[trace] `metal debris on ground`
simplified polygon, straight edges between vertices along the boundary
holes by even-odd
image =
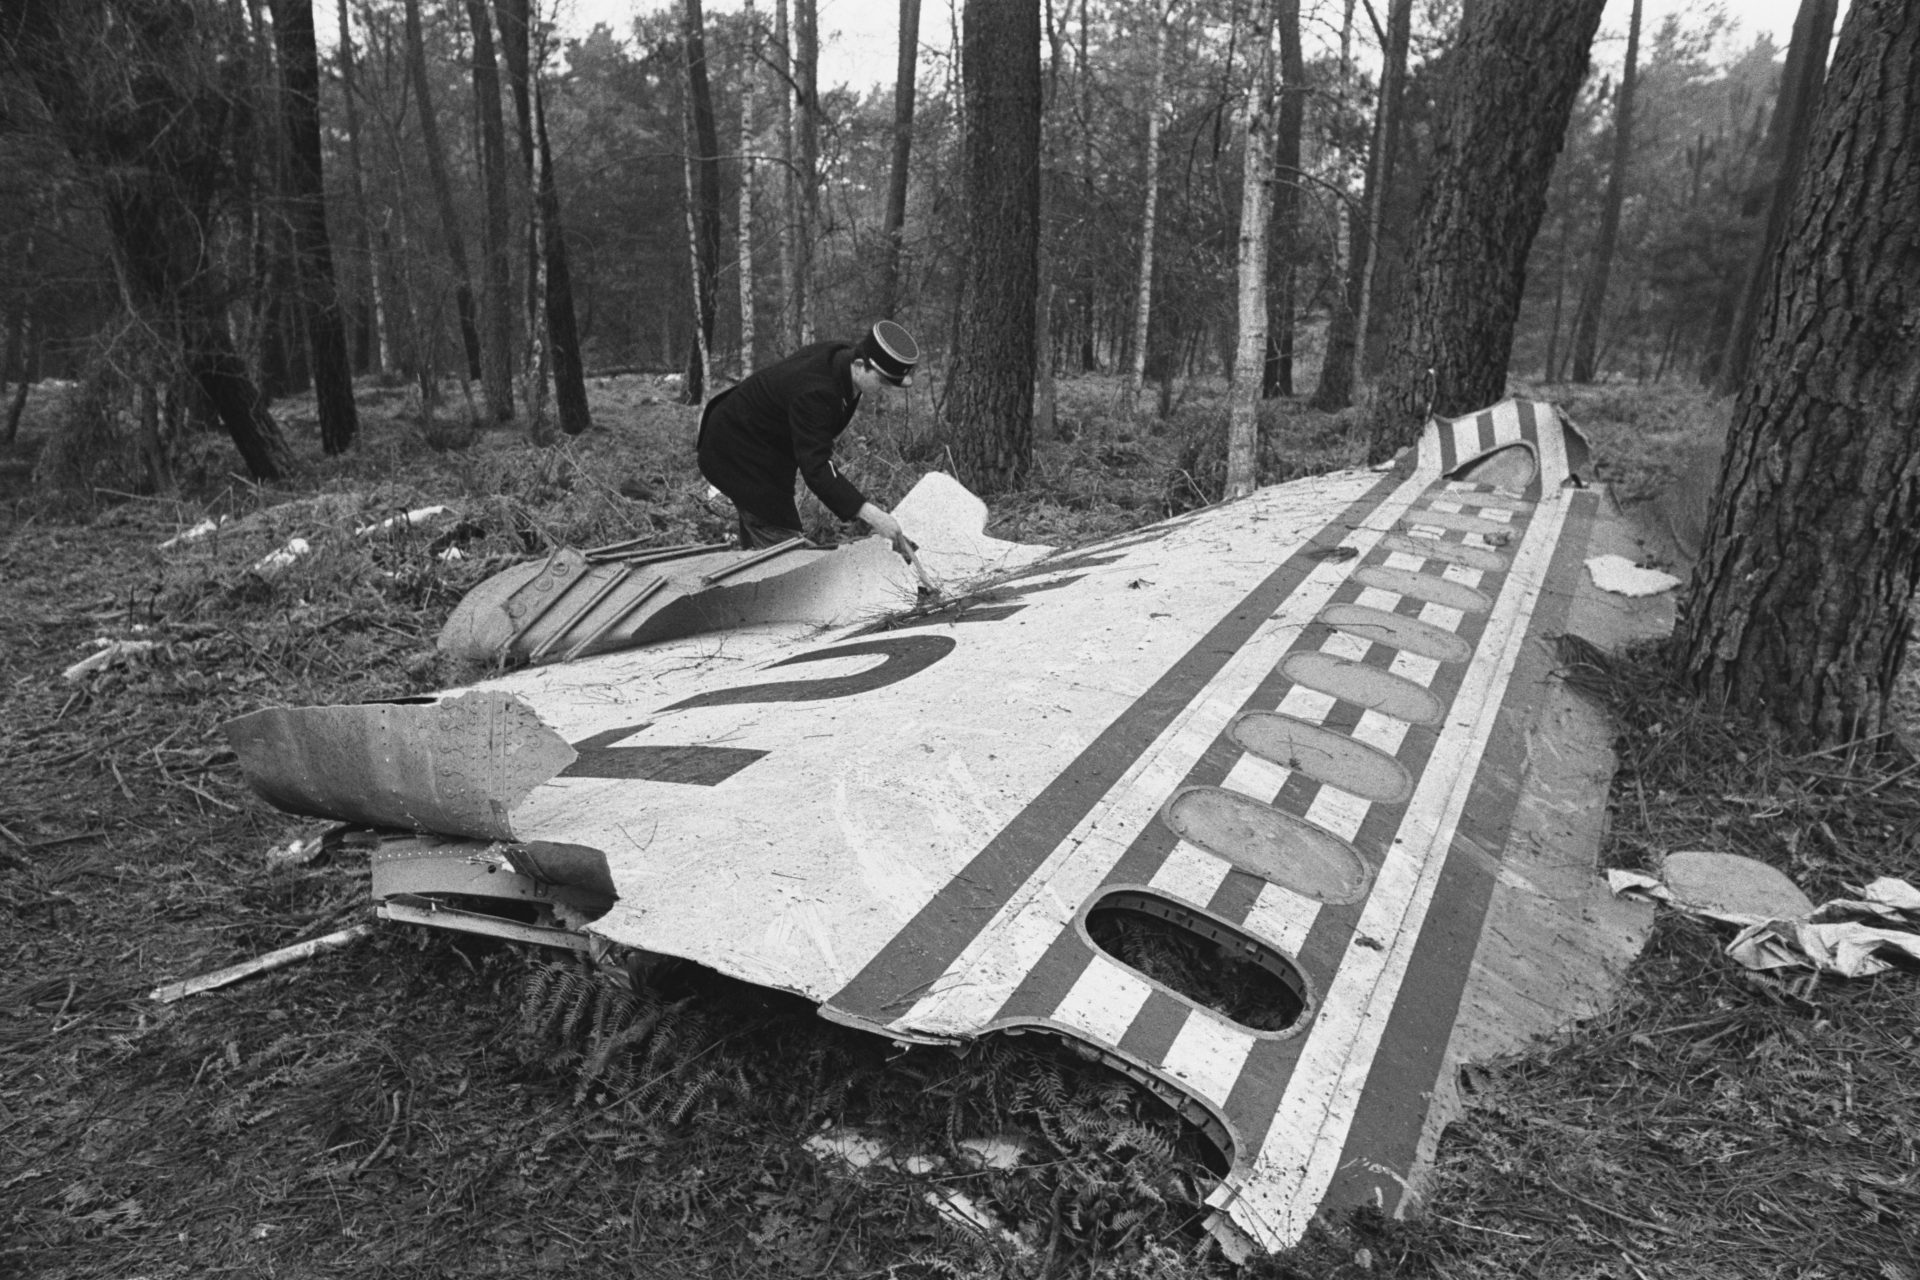
[[[1764,863],[1732,854],[1688,850],[1667,857],[1660,876],[1618,869],[1607,872],[1614,894],[1658,901],[1685,913],[1741,926],[1726,953],[1752,971],[1799,967],[1851,977],[1871,976],[1893,967],[1885,952],[1920,960],[1920,891],[1904,880],[1882,876],[1863,887],[1855,897],[1834,899],[1816,906],[1780,872]]]
[[[67,667],[61,675],[67,682],[77,682],[88,675],[147,656],[158,644],[152,640],[117,640],[98,636],[92,643],[99,647],[95,653]]]
[[[244,962],[192,978],[160,986],[151,991],[150,998],[161,1003],[171,1003],[180,999],[220,988],[254,975],[283,967],[312,957],[325,950],[344,947],[370,934],[373,926],[362,923],[316,938],[293,944]]]

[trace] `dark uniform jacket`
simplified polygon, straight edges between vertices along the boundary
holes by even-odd
[[[851,421],[861,398],[849,371],[854,358],[851,343],[832,341],[813,344],[755,373],[709,402],[703,413],[698,442],[698,464],[703,475],[742,510],[782,528],[800,530],[801,522],[794,500],[795,472],[837,517],[853,520],[865,500],[860,490],[837,471],[832,460],[834,442]]]

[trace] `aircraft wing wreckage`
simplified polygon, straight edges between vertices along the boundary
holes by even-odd
[[[1591,864],[1611,761],[1562,741],[1594,715],[1556,681],[1552,640],[1566,630],[1647,633],[1649,604],[1599,596],[1580,566],[1623,538],[1617,511],[1587,485],[1587,445],[1553,406],[1513,400],[1428,430],[1392,467],[1301,479],[1086,547],[1056,553],[984,537],[984,507],[944,476],[926,478],[900,509],[947,594],[929,599],[880,539],[828,552],[795,545],[767,555],[695,547],[557,557],[480,586],[450,622],[443,645],[534,664],[421,702],[258,711],[229,726],[249,780],[281,809],[399,831],[374,853],[374,888],[386,917],[519,936],[601,954],[615,946],[675,956],[814,1000],[828,1018],[904,1041],[954,1042],[994,1032],[1045,1031],[1073,1040],[1172,1101],[1219,1145],[1230,1168],[1211,1198],[1217,1235],[1271,1250],[1295,1242],[1321,1205],[1370,1202],[1397,1211],[1445,1122],[1456,1064],[1594,1008],[1645,918],[1597,890]],[[1279,980],[1279,1015],[1242,1021],[1134,968],[1098,924],[1105,914],[1143,920]],[[519,900],[519,923],[457,904]]]

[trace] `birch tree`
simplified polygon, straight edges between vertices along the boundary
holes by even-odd
[[[1229,397],[1225,498],[1232,499],[1250,494],[1256,483],[1258,444],[1257,416],[1267,336],[1267,262],[1273,155],[1275,70],[1273,44],[1274,0],[1253,0],[1249,37],[1251,73],[1245,104],[1243,179],[1237,261],[1237,338]]]
[[[1143,166],[1143,201],[1130,369],[1124,385],[1123,412],[1130,416],[1136,413],[1145,375],[1151,313],[1157,205],[1159,190],[1158,174],[1165,86],[1165,28],[1171,13],[1171,1],[1163,8],[1160,0],[1148,0],[1146,11],[1149,28],[1150,87],[1147,102],[1147,125]]]

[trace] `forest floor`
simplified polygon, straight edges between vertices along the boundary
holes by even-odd
[[[274,855],[319,828],[273,811],[247,791],[219,725],[257,707],[423,694],[464,678],[433,650],[438,626],[466,590],[499,567],[558,543],[721,540],[730,522],[707,508],[690,459],[695,414],[633,376],[594,385],[595,432],[556,447],[414,421],[408,392],[362,387],[362,441],[346,459],[322,459],[305,442],[299,482],[268,491],[234,478],[231,449],[209,440],[181,461],[181,498],[129,498],[137,465],[91,469],[96,499],[71,501],[22,479],[59,418],[58,394],[37,392],[23,438],[0,463],[0,762],[0,1277],[377,1276],[1227,1276],[1235,1271],[1197,1231],[1208,1168],[1191,1135],[1125,1084],[1074,1058],[1020,1042],[912,1054],[817,1018],[805,1004],[688,969],[661,978],[653,1035],[623,1076],[591,1078],[556,1026],[555,972],[516,949],[387,925],[351,947],[203,996],[157,1005],[151,988],[370,919],[366,853],[342,846],[313,861]],[[1259,1260],[1248,1274],[1293,1277],[1920,1277],[1920,975],[1908,968],[1861,981],[1757,976],[1725,958],[1726,930],[1664,913],[1613,1010],[1525,1054],[1474,1067],[1415,1220],[1322,1223],[1290,1257]],[[1676,848],[1736,850],[1786,869],[1818,902],[1882,874],[1920,881],[1920,769],[1892,739],[1793,757],[1689,702],[1652,651],[1578,672],[1620,724],[1606,865],[1642,867]],[[1061,422],[1023,492],[995,503],[996,535],[1068,545],[1156,520],[1218,493],[1217,391],[1195,390],[1164,424],[1117,421],[1108,383],[1064,382]],[[1697,537],[1726,406],[1670,388],[1545,388],[1593,438],[1601,480],[1678,549]],[[873,415],[846,460],[884,501],[941,458],[928,404],[916,398]],[[1279,402],[1269,481],[1357,462],[1343,422]],[[843,1123],[940,1155],[941,1164],[842,1172],[802,1148],[823,1126]],[[957,1190],[1000,1215],[1018,1243],[959,1230],[937,1210]],[[155,642],[139,662],[63,680],[100,639]],[[959,1141],[1014,1133],[1028,1153],[1016,1169],[981,1168]],[[417,530],[360,538],[359,526],[442,501],[455,513]],[[272,578],[252,566],[296,535],[312,549]],[[211,514],[230,517],[216,534],[164,551],[159,544]],[[1909,663],[1905,724],[1920,735],[1920,664]],[[281,416],[298,442],[316,434],[297,400]]]

